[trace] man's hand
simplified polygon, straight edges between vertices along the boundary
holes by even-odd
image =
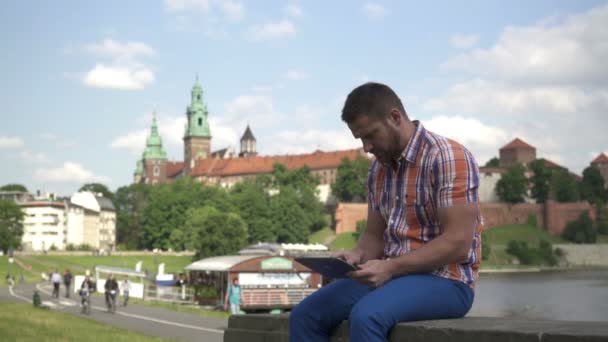
[[[343,251],[337,252],[332,254],[332,257],[341,259],[352,265],[357,266],[363,262],[362,258],[362,254],[360,252],[353,250],[349,250],[351,251]]]
[[[377,288],[383,286],[387,282],[393,277],[392,265],[391,265],[389,260],[379,260],[371,260],[359,265],[359,270],[355,271],[350,274],[350,277],[358,281],[371,287]]]

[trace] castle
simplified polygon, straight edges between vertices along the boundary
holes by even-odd
[[[168,160],[159,134],[155,116],[153,118],[151,128],[142,157],[137,163],[133,179],[134,183],[159,184],[171,182],[180,177],[190,177],[199,182],[206,184],[228,187],[247,178],[252,178],[257,175],[271,173],[274,164],[279,163],[284,165],[290,170],[306,166],[310,169],[312,174],[320,179],[319,192],[320,200],[326,201],[330,192],[330,186],[335,181],[337,169],[344,158],[354,159],[361,155],[366,155],[362,149],[356,149],[326,152],[318,150],[307,154],[291,155],[259,156],[256,147],[256,139],[248,125],[240,140],[240,151],[237,155],[228,148],[211,152],[212,135],[208,122],[209,113],[206,105],[203,100],[203,91],[197,79],[191,91],[191,101],[186,110],[187,121],[183,138],[184,144],[184,160],[176,162]]]

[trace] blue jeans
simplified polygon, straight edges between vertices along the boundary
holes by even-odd
[[[379,288],[374,289],[350,279],[338,280],[324,287],[307,297],[291,312],[289,324],[290,342],[303,341],[329,341],[332,333],[344,319],[348,319],[350,324],[349,331],[350,341],[386,341],[393,326],[399,322],[406,321],[457,318],[463,317],[471,308],[474,296],[472,289],[464,283],[428,274],[416,274],[395,278]]]

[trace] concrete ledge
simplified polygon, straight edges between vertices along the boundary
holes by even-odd
[[[388,341],[427,342],[453,341],[462,342],[466,341],[483,342],[530,342],[534,341],[551,342],[608,342],[608,324],[603,322],[546,321],[521,319],[501,318],[468,317],[462,319],[427,321],[400,323],[393,330]],[[288,341],[288,313],[279,315],[236,315],[230,317],[228,327],[224,334],[224,342],[284,342]],[[349,342],[348,331],[348,325],[345,321],[336,331],[332,337],[332,342]]]

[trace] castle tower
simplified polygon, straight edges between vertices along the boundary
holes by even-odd
[[[257,155],[256,148],[256,140],[251,131],[248,124],[247,127],[243,135],[240,140],[240,150],[239,157],[244,157],[255,156]]]
[[[591,163],[591,165],[597,168],[604,179],[604,183],[607,188],[608,186],[608,157],[605,153],[601,153],[599,156],[594,159]]]
[[[136,164],[136,169],[134,173],[133,183],[137,183],[136,184],[141,182],[143,178],[143,160],[138,160]]]
[[[500,156],[499,159],[499,163],[500,167],[509,167],[515,164],[520,163],[526,165],[536,159],[536,148],[528,144],[522,140],[518,138],[516,138],[508,144],[500,148],[499,152]]]
[[[162,140],[158,132],[155,114],[153,114],[153,120],[150,134],[147,139],[142,161],[143,167],[142,173],[146,184],[150,184],[165,183],[167,176],[167,157],[162,145]]]
[[[198,80],[198,75],[191,92],[191,103],[187,108],[187,122],[185,128],[184,139],[184,175],[188,176],[194,168],[197,160],[205,159],[211,156],[210,147],[211,136],[208,121],[208,111],[206,106],[203,101],[203,92]]]

